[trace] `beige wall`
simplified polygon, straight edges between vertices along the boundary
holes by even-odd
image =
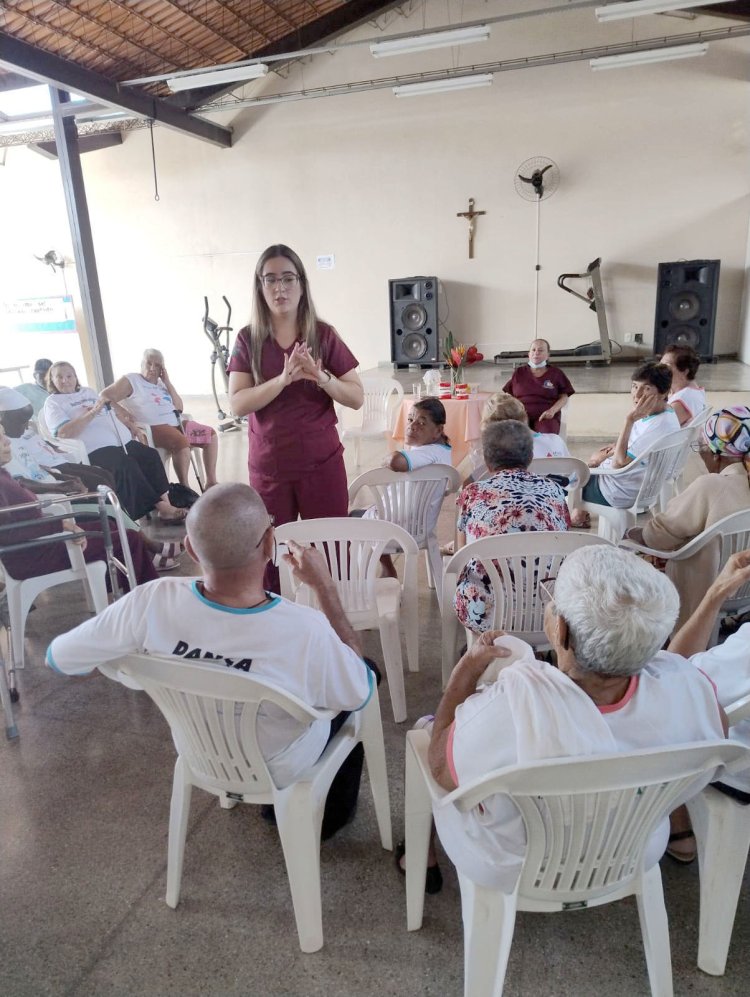
[[[657,262],[682,258],[722,258],[716,349],[726,353],[739,349],[739,329],[748,236],[748,143],[746,82],[741,67],[750,47],[748,39],[714,44],[704,59],[593,74],[585,62],[496,75],[493,87],[398,101],[389,90],[240,111],[216,119],[235,128],[235,148],[222,151],[163,129],[154,132],[161,199],[154,203],[148,131],[126,133],[124,146],[86,156],[84,163],[115,370],[132,369],[144,345],[163,348],[177,386],[187,392],[209,391],[208,344],[200,329],[204,294],[208,294],[218,318],[220,295],[231,298],[236,329],[249,311],[250,273],[259,252],[270,242],[287,241],[306,260],[319,312],[338,328],[366,368],[389,358],[388,278],[432,273],[443,279],[450,308],[446,326],[488,353],[525,346],[533,330],[534,205],[520,200],[512,185],[517,165],[536,154],[553,158],[561,168],[561,189],[540,207],[542,264],[539,332],[560,348],[597,339],[596,317],[580,302],[555,287],[558,273],[579,270],[601,255],[611,337],[639,332],[652,340]],[[612,42],[695,29],[698,23],[653,17],[604,28],[590,10],[508,23],[494,29],[492,42],[464,49],[461,62],[470,63]],[[1,173],[0,210],[14,207],[14,233],[23,245],[68,250],[56,164],[13,148]],[[378,61],[360,47],[334,56],[321,56],[292,68],[285,84],[290,90],[453,65],[453,51]],[[445,20],[446,4],[431,4],[407,18],[388,19],[385,32],[402,32]],[[448,4],[453,18],[476,19],[523,6],[496,1]],[[467,260],[467,224],[456,216],[472,195],[486,215],[478,221],[474,261]],[[315,272],[315,256],[335,253],[335,270]],[[248,93],[272,92],[277,85],[263,81]],[[715,27],[726,23],[701,16],[700,26]],[[0,262],[16,250],[6,239]],[[377,33],[370,24],[349,38]]]

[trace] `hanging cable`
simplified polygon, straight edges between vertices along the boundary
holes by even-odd
[[[155,155],[155,150],[153,130],[153,126],[154,122],[153,119],[149,119],[149,125],[151,144],[154,183],[154,199],[157,203],[160,199],[158,189],[158,182]]]

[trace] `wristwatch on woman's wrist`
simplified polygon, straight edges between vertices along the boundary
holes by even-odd
[[[333,378],[332,374],[328,370],[324,370],[320,372],[327,375],[327,380],[319,380],[318,382],[321,387],[330,383]]]

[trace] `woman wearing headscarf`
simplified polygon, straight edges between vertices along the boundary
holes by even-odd
[[[669,502],[665,511],[656,515],[643,527],[632,527],[625,536],[656,550],[667,551],[678,550],[715,523],[729,515],[750,509],[750,408],[743,406],[731,406],[714,413],[707,419],[701,440],[693,445],[709,473],[699,477]],[[680,594],[680,609],[677,626],[681,626],[693,613],[718,573],[719,545],[717,540],[685,560],[667,563],[667,572]]]

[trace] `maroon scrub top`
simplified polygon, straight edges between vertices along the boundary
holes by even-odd
[[[553,419],[537,422],[539,416],[558,400],[561,394],[570,396],[574,394],[574,389],[561,369],[547,364],[541,377],[536,377],[527,363],[514,370],[512,377],[503,387],[503,391],[513,396],[522,402],[527,411],[530,428],[535,431],[557,434],[560,429],[560,417],[559,412]]]
[[[249,415],[249,468],[252,475],[268,478],[277,482],[297,480],[309,474],[336,454],[344,454],[336,427],[337,421],[332,398],[320,387],[310,380],[300,380],[286,386],[272,402]],[[358,366],[358,361],[331,326],[318,321],[317,326],[323,368],[338,378]],[[261,370],[264,381],[282,374],[285,356],[291,354],[293,346],[284,351],[270,335],[263,345],[261,356]],[[252,374],[250,359],[250,330],[246,327],[239,332],[227,371]]]

